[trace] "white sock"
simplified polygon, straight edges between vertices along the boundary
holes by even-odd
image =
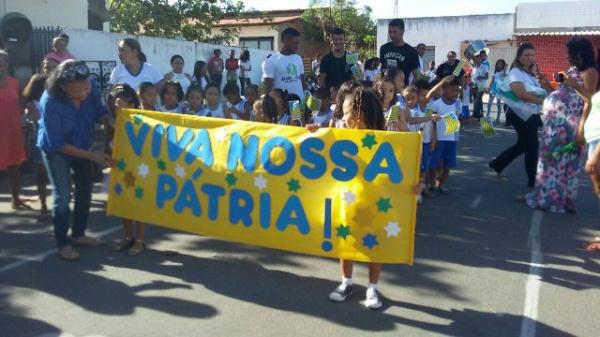
[[[352,278],[348,278],[344,277],[342,279],[342,284],[341,284],[344,289],[347,286],[352,286],[353,283]]]
[[[369,283],[368,288],[369,289],[377,290],[378,288],[376,283]]]

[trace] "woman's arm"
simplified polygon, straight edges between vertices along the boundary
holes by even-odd
[[[67,155],[80,158],[89,160],[104,166],[111,166],[113,161],[109,155],[99,152],[94,152],[83,150],[74,146],[69,144],[65,144],[62,148],[57,151],[58,152]]]
[[[592,67],[584,71],[582,74],[583,85],[569,76],[566,72],[561,72],[565,78],[564,84],[569,87],[573,89],[586,101],[590,101],[592,96],[596,93],[598,87],[599,75],[598,71]]]
[[[543,104],[544,99],[526,91],[525,88],[524,84],[521,82],[512,82],[511,84],[510,82],[510,87],[513,92],[517,97],[523,101],[528,103],[539,104]]]

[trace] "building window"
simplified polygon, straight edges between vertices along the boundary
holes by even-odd
[[[241,37],[240,40],[240,46],[242,47],[258,49],[267,50],[273,50],[273,44],[274,40],[273,37]]]

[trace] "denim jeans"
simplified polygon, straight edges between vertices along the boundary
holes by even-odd
[[[486,117],[490,117],[491,112],[491,108],[493,104],[494,99],[496,99],[497,109],[497,114],[496,121],[499,121],[500,119],[501,114],[503,110],[503,105],[500,99],[496,97],[494,93],[490,93],[487,105],[487,113]]]
[[[47,170],[52,187],[53,200],[52,211],[52,219],[57,246],[60,248],[69,244],[71,240],[68,236],[69,227],[71,227],[71,237],[76,238],[84,236],[86,231],[91,203],[93,183],[92,170],[92,163],[88,160],[70,157],[60,154],[43,152],[43,160]],[[71,175],[75,184],[75,202],[72,228],[70,224],[70,205]]]

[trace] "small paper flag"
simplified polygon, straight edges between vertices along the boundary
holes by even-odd
[[[455,133],[459,131],[460,129],[460,122],[455,112],[451,112],[443,117],[443,119],[445,127],[445,135],[450,135]]]
[[[390,111],[387,117],[387,122],[395,122],[399,120],[400,108],[398,105],[393,105],[390,109]]]
[[[457,77],[459,76],[466,62],[466,60],[465,59],[461,59],[455,68],[453,72],[453,75]]]
[[[346,63],[349,65],[353,65],[357,63],[358,61],[358,54],[350,53],[346,53]]]
[[[320,110],[321,102],[321,100],[309,94],[307,98],[306,99],[306,105],[309,109],[311,111],[316,111]]]
[[[301,105],[299,101],[290,101],[289,103],[289,107],[291,114],[293,120],[302,120],[302,115]]]
[[[481,130],[484,137],[492,137],[496,136],[496,132],[490,119],[486,118],[481,118],[480,121]]]

